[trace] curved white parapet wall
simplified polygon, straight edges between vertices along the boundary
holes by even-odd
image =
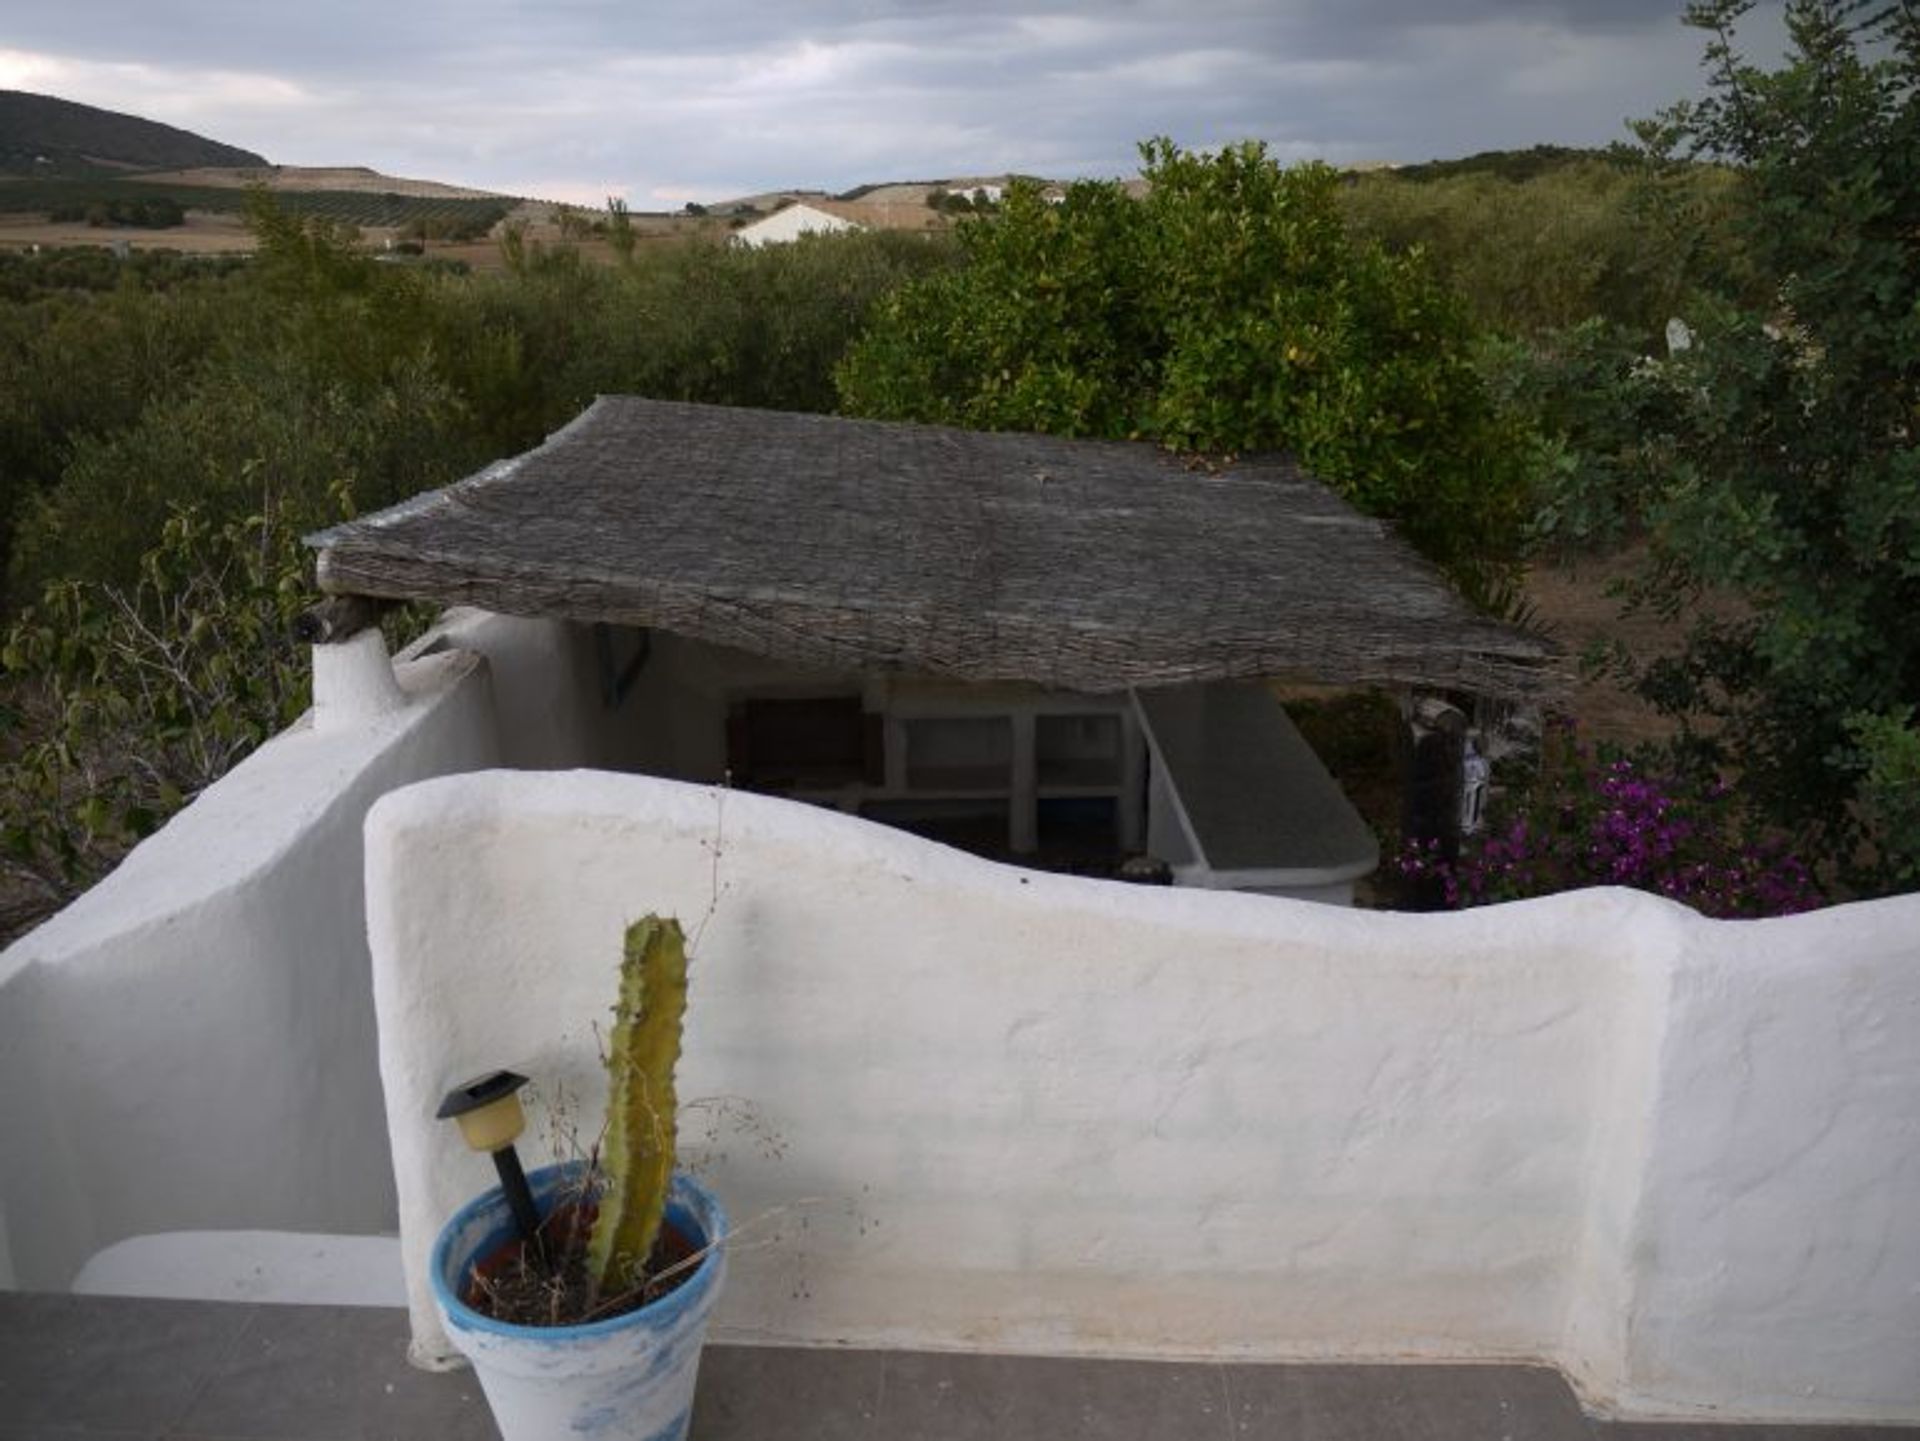
[[[301,1295],[307,1235],[391,1231],[395,1201],[377,1075],[362,883],[364,814],[379,794],[426,777],[492,765],[625,764],[648,737],[634,704],[607,706],[591,628],[456,609],[391,665],[377,629],[313,650],[315,709],[210,787],[87,894],[0,954],[0,1287],[108,1286],[130,1293]],[[224,1247],[230,1261],[190,1284],[180,1256],[206,1257]],[[371,1240],[354,1255],[380,1254]]]
[[[418,1358],[447,1359],[424,1268],[435,1228],[491,1175],[432,1112],[448,1084],[496,1065],[525,1071],[589,1139],[600,1105],[593,1028],[610,1002],[623,925],[649,909],[680,914],[696,938],[681,1095],[695,1100],[684,1148],[744,1224],[719,1325],[735,1338],[1136,1356],[1542,1358],[1564,1366],[1593,1406],[1627,1415],[1920,1419],[1920,897],[1771,922],[1717,923],[1632,891],[1595,891],[1451,916],[1376,915],[1246,895],[1122,886],[1000,867],[825,811],[637,777],[490,773],[430,781],[382,799],[368,819],[368,904],[384,1085]]]
[[[393,1228],[394,1200],[377,1073],[364,915],[362,828],[368,808],[381,793],[427,776],[498,763],[486,668],[479,655],[451,651],[404,663],[392,698],[347,706],[354,722],[315,726],[311,717],[268,742],[129,855],[105,881],[0,955],[0,1257],[0,1284],[61,1290],[97,1252],[133,1237],[179,1231],[385,1232]],[[323,673],[319,710],[342,698]]]
[[[170,1232],[138,1236],[114,1244],[90,1257],[69,1288],[76,1294],[314,1305],[395,1307],[406,1304],[396,1237],[242,1230]]]

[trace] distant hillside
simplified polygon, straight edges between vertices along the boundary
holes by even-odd
[[[57,98],[0,89],[0,174],[50,177],[123,169],[177,169],[197,167],[266,166],[266,159],[252,152],[222,144],[174,127]]]
[[[1543,144],[1522,150],[1487,151],[1461,158],[1394,167],[1392,173],[1398,178],[1415,181],[1426,181],[1465,175],[1487,175],[1514,182],[1523,182],[1574,164],[1614,159],[1619,147],[1600,149],[1582,149]]]
[[[249,166],[245,167],[207,167],[145,172],[133,177],[142,184],[243,189],[259,186],[271,191],[304,193],[347,192],[397,195],[415,198],[501,200],[499,193],[433,181],[390,176],[367,167]]]

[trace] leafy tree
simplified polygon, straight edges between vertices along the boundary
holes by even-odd
[[[177,275],[138,256],[123,265],[100,252],[69,251],[35,257],[23,269],[24,303],[0,304],[0,564],[10,554],[16,520],[57,484],[74,448],[88,436],[105,436],[135,422],[148,406],[179,395],[219,341],[226,318],[224,270],[210,267]],[[118,275],[103,284],[100,263]]]
[[[1350,235],[1339,210],[1337,174],[1319,164],[1283,169],[1254,143],[1208,155],[1184,153],[1163,139],[1142,147],[1149,193],[1137,201],[1117,184],[1076,184],[1056,206],[1031,185],[1012,185],[997,216],[961,225],[965,265],[894,292],[838,371],[842,405],[852,413],[987,428],[1158,440],[1177,448],[1222,453],[1285,449],[1367,511],[1394,519],[1413,544],[1444,566],[1480,602],[1507,603],[1525,514],[1528,437],[1498,414],[1471,360],[1472,325],[1416,253],[1396,255]]]
[[[1695,398],[1686,379],[1662,359],[1650,355],[1642,333],[1598,318],[1528,342],[1494,338],[1481,348],[1481,367],[1502,407],[1527,416],[1541,435],[1529,529],[1530,547],[1537,553],[1570,556],[1614,551],[1644,535],[1649,506],[1669,488],[1674,466],[1674,429]]]
[[[1641,346],[1657,338],[1684,299],[1701,286],[1737,287],[1745,277],[1742,257],[1728,226],[1727,205],[1738,178],[1725,166],[1672,161],[1652,166],[1625,148],[1618,158],[1574,158],[1530,176],[1465,171],[1437,179],[1414,181],[1398,170],[1353,177],[1340,193],[1343,212],[1360,233],[1400,252],[1418,247],[1482,325],[1515,338],[1545,337],[1597,317],[1636,333]]]
[[[462,455],[470,455],[458,400],[419,358],[399,362],[374,386],[355,386],[282,354],[239,356],[211,366],[183,392],[153,403],[125,430],[76,437],[56,487],[27,506],[16,540],[13,568],[15,596],[31,600],[50,583],[66,580],[132,587],[142,572],[143,558],[173,512],[194,505],[217,524],[258,512],[290,528],[323,526],[337,517],[333,495],[342,483],[352,484],[374,504],[390,503],[453,478]]]
[[[324,218],[293,215],[264,195],[252,197],[258,255],[244,266],[171,267],[142,255],[122,264],[84,253],[0,262],[0,557],[9,559],[14,622],[0,665],[0,866],[49,909],[69,898],[305,704],[305,655],[288,639],[287,622],[311,594],[298,535],[339,518],[347,491],[376,506],[446,482],[494,456],[525,450],[605,390],[792,409],[829,409],[835,400],[831,368],[884,292],[949,263],[951,247],[897,234],[832,235],[757,251],[703,244],[651,247],[618,267],[589,263],[572,247],[545,248],[522,237],[511,272],[462,276],[376,263]]]
[[[1688,723],[1684,741],[1696,755],[1737,762],[1747,792],[1811,854],[1827,854],[1865,886],[1910,885],[1920,878],[1920,729],[1920,625],[1920,460],[1913,441],[1920,410],[1920,10],[1859,0],[1790,0],[1785,12],[1792,45],[1783,68],[1764,72],[1739,58],[1733,32],[1753,0],[1700,0],[1686,18],[1707,33],[1711,94],[1638,127],[1657,159],[1682,152],[1733,164],[1741,240],[1771,299],[1763,308],[1705,301],[1693,316],[1697,342],[1667,362],[1672,392],[1689,402],[1671,424],[1672,475],[1648,508],[1655,560],[1636,597],[1675,614],[1694,614],[1704,592],[1731,592],[1743,606],[1696,621],[1685,654],[1640,670],[1641,689]]]
[[[48,211],[49,220],[58,223],[84,220],[91,227],[118,226],[155,229],[176,227],[185,224],[185,210],[176,198],[162,195],[148,198],[117,198],[98,200],[87,204],[75,203],[55,206]]]
[[[550,213],[550,219],[557,228],[563,241],[578,241],[590,238],[593,233],[592,219],[570,205],[562,203],[554,207]]]
[[[0,770],[0,868],[31,885],[48,910],[63,903],[110,869],[125,851],[262,741],[297,717],[308,701],[306,657],[291,639],[291,620],[309,600],[297,531],[265,514],[218,525],[190,507],[169,517],[131,585],[58,581],[11,628],[3,652],[8,681],[0,700],[12,717]]]
[[[219,293],[213,333],[200,335],[196,352],[176,353],[161,303],[117,293],[114,307],[156,331],[155,358],[177,355],[177,370],[159,387],[150,380],[126,388],[144,403],[128,414],[117,391],[103,399],[100,417],[81,412],[55,458],[56,476],[22,504],[10,567],[13,597],[32,601],[51,582],[66,579],[130,586],[169,513],[192,504],[219,525],[257,511],[314,527],[335,518],[330,496],[341,482],[355,484],[368,504],[384,504],[445,481],[482,459],[461,401],[443,379],[432,342],[433,284],[370,260],[323,220],[293,216],[257,196],[254,223],[261,248],[243,283]],[[87,425],[111,414],[114,425]]]
[[[606,238],[623,264],[631,262],[638,236],[633,227],[629,210],[625,200],[609,196],[607,204]]]

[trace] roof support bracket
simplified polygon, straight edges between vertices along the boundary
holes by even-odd
[[[622,664],[617,660],[612,626],[604,622],[595,622],[593,629],[600,669],[603,706],[610,711],[618,709],[647,663],[651,649],[651,630],[640,629],[634,653]]]
[[[328,596],[296,617],[292,626],[294,638],[300,642],[314,644],[337,644],[376,624],[394,602],[361,595],[344,594]]]

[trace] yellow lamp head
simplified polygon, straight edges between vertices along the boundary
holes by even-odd
[[[497,1152],[510,1146],[525,1129],[525,1115],[517,1092],[527,1083],[527,1078],[509,1071],[502,1070],[486,1074],[457,1086],[446,1095],[436,1113],[436,1119],[457,1119],[464,1142],[476,1152]]]

